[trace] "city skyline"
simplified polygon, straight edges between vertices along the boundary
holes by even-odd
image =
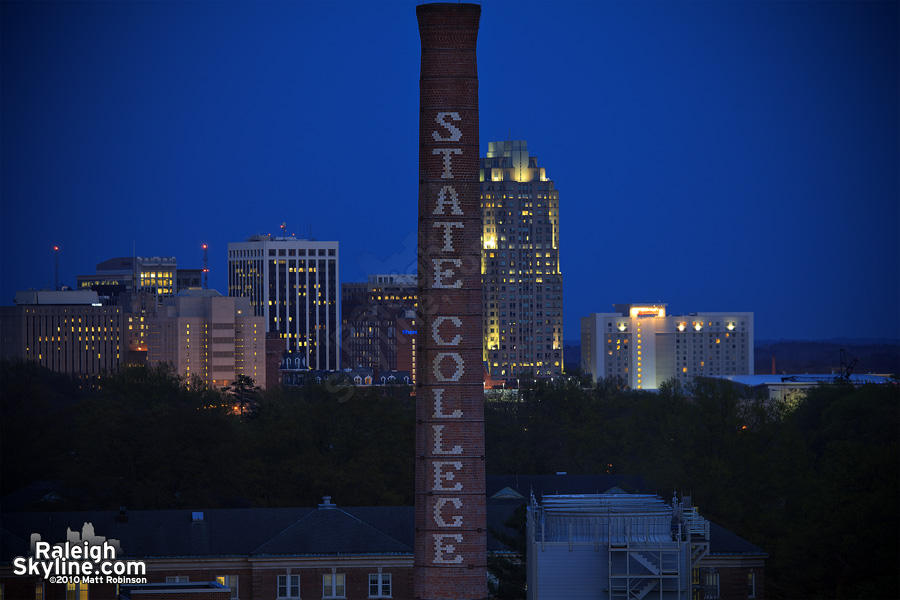
[[[900,141],[900,40],[897,3],[611,3],[484,2],[478,49],[481,156],[491,141],[526,139],[560,190],[560,257],[564,283],[565,338],[577,339],[580,317],[609,310],[615,302],[667,302],[671,313],[727,309],[755,312],[756,339],[900,338]],[[227,294],[227,244],[258,234],[286,232],[341,244],[341,282],[364,281],[366,274],[408,272],[415,264],[419,48],[413,3],[2,3],[2,154],[0,247],[8,259],[0,273],[0,304],[10,304],[16,291],[53,285],[55,244],[60,247],[60,282],[75,287],[75,276],[92,273],[96,264],[117,255],[176,256],[181,268],[202,268],[204,243],[210,244],[210,287]]]

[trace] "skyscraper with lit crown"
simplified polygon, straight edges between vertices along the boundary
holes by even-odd
[[[484,353],[492,378],[511,380],[530,373],[538,377],[553,377],[561,374],[563,365],[562,276],[559,259],[559,193],[543,168],[537,166],[537,158],[529,155],[526,140],[489,142],[487,156],[482,158],[480,171],[483,224],[483,248],[482,257]]]

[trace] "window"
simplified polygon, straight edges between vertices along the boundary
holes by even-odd
[[[755,573],[752,571],[748,573],[748,581],[747,579],[748,587],[748,598],[756,598],[756,590]]]
[[[387,573],[375,573],[373,574],[369,574],[369,598],[387,598],[391,597],[391,574]]]
[[[45,596],[44,595],[44,586],[43,582],[35,583],[35,600],[44,600]]]
[[[226,587],[230,588],[231,593],[230,598],[235,599],[239,598],[238,592],[239,590],[238,586],[239,578],[235,575],[216,576],[216,582]]]
[[[189,576],[166,576],[166,583],[184,583],[189,582]]]
[[[278,575],[278,598],[300,598],[300,592],[299,575]]]
[[[717,572],[707,571],[703,577],[703,585],[705,589],[705,598],[708,600],[716,599],[720,598],[719,589],[719,575]]]
[[[336,573],[323,574],[323,598],[338,598],[345,597],[345,575]]]
[[[88,592],[88,584],[84,583],[68,583],[66,589],[66,600],[88,600],[89,597]]]

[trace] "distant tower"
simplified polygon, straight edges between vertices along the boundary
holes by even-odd
[[[487,156],[481,159],[481,203],[483,214],[483,256],[482,269],[484,316],[484,359],[488,364],[492,379],[510,380],[526,373],[541,377],[561,376],[563,359],[562,280],[559,257],[559,193],[522,140],[489,142]]]
[[[208,289],[208,276],[209,272],[208,263],[208,245],[204,243],[202,247],[203,249],[203,289]]]
[[[479,202],[479,130],[476,46],[481,10],[478,4],[436,3],[416,6],[421,43],[419,130],[418,265],[417,373],[416,386],[416,456],[414,598],[425,600],[470,600],[487,598],[487,585],[481,279],[481,212]]]

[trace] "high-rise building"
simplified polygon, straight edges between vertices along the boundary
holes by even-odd
[[[286,351],[301,358],[302,367],[318,370],[340,369],[340,319],[339,258],[338,243],[298,239],[293,236],[276,237],[268,235],[255,235],[242,242],[228,243],[228,284],[229,296],[248,297],[255,314],[265,318],[267,333],[277,332],[286,342]]]
[[[530,156],[525,141],[514,140],[489,143],[487,156],[481,159],[480,179],[483,222],[483,252],[482,261],[484,357],[493,379],[513,379],[522,374],[530,373],[538,377],[553,377],[562,374],[563,362],[562,276],[559,259],[559,193],[534,156]]]
[[[613,313],[595,313],[581,319],[582,368],[594,378],[621,377],[631,387],[637,389],[657,389],[662,382],[673,378],[686,382],[698,376],[753,375],[754,361],[753,312],[707,312],[676,316],[666,315],[666,304],[615,304]]]
[[[400,346],[410,343],[411,336],[402,334],[398,320],[415,319],[417,292],[416,275],[370,275],[366,283],[342,283],[342,303],[343,367],[352,369],[365,368],[381,371],[398,369],[398,352],[403,352]]]
[[[16,358],[35,361],[49,369],[85,380],[96,379],[103,373],[117,371],[123,361],[123,343],[126,335],[121,307],[102,304],[96,292],[85,290],[81,291],[37,291],[17,292],[15,299],[16,306],[0,307],[0,358]]]
[[[225,297],[215,290],[198,289],[181,292],[165,300],[155,316],[149,318],[149,339],[147,359],[152,366],[164,361],[172,363],[179,374],[188,376],[195,375],[212,387],[222,387],[232,384],[239,374],[249,377],[262,387],[266,385],[266,355],[265,326],[262,317],[254,315],[248,298]]]

